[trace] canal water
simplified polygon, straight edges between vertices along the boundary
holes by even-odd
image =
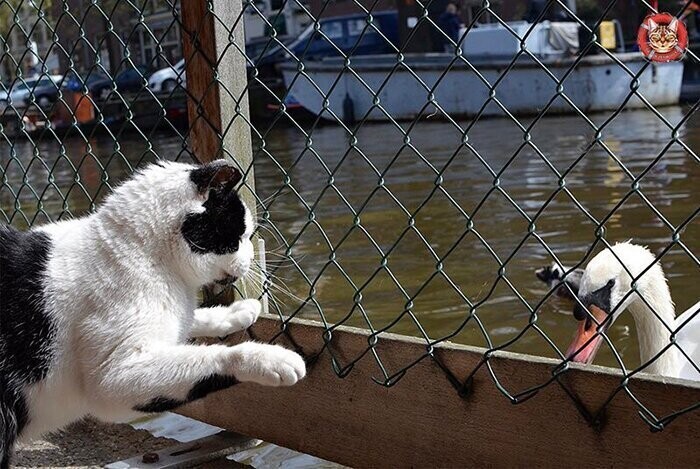
[[[700,154],[700,114],[685,118],[688,107],[671,107],[660,110],[668,124],[650,111],[625,111],[605,126],[595,146],[587,148],[596,135],[584,119],[574,116],[547,117],[537,122],[527,135],[509,119],[487,119],[472,125],[464,139],[462,130],[446,122],[427,119],[412,127],[384,123],[361,126],[353,138],[337,127],[319,127],[308,137],[294,127],[273,128],[266,133],[264,149],[257,140],[255,158],[256,190],[268,209],[257,214],[274,222],[278,240],[263,229],[277,281],[294,296],[278,293],[272,304],[286,314],[297,312],[299,317],[335,322],[390,331],[481,346],[505,345],[527,327],[535,310],[542,335],[531,327],[506,350],[552,357],[558,356],[549,341],[565,351],[576,327],[567,302],[554,296],[542,302],[548,289],[533,275],[536,269],[553,261],[547,250],[553,251],[566,266],[581,262],[596,238],[596,220],[605,220],[605,239],[612,242],[632,239],[658,252],[671,241],[673,227],[685,223],[679,239],[697,258],[700,254],[699,192]],[[17,225],[79,215],[91,208],[91,198],[100,198],[135,165],[159,157],[189,161],[180,138],[162,133],[146,140],[133,134],[114,140],[102,135],[89,140],[88,147],[79,137],[68,138],[63,147],[44,139],[36,147],[26,140],[0,146],[0,160],[6,179],[0,190],[0,208]],[[680,247],[674,246],[662,259],[678,312],[683,311],[699,300],[700,268]],[[608,332],[628,368],[639,363],[634,323],[627,313]],[[615,366],[614,353],[603,345],[596,363]],[[638,193],[630,193],[632,181],[628,173],[641,177]],[[598,126],[610,117],[609,113],[590,116]],[[29,171],[25,182],[18,160]],[[558,173],[566,173],[562,191]],[[301,303],[313,292],[315,301]],[[480,328],[470,311],[479,319],[487,335]],[[459,122],[464,130],[470,122]]]

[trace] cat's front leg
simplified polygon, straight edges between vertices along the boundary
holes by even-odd
[[[223,337],[232,333],[244,330],[251,326],[257,319],[261,311],[261,305],[259,301],[254,299],[247,299],[234,302],[234,303],[228,306],[219,306],[196,309],[194,313],[194,320],[189,335],[191,337]]]
[[[222,345],[191,345],[187,344],[169,345],[155,344],[133,348],[130,353],[122,351],[109,362],[105,364],[95,376],[97,382],[94,388],[107,402],[120,401],[128,404],[131,409],[142,412],[160,412],[173,409],[218,390],[226,388],[240,382],[251,382],[269,386],[288,386],[294,384],[305,376],[306,370],[303,358],[295,352],[279,346],[252,342],[247,342],[230,347]]]

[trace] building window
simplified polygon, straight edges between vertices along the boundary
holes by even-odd
[[[182,51],[180,37],[180,31],[178,25],[173,22],[168,22],[159,24],[149,25],[150,32],[143,28],[139,31],[141,54],[144,64],[154,69],[162,68],[175,63],[182,58]]]
[[[143,10],[144,15],[150,15],[163,12],[171,9],[173,4],[179,3],[175,1],[157,0],[148,0]]]

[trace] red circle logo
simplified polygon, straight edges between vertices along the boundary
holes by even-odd
[[[667,62],[679,60],[685,53],[688,43],[688,35],[685,25],[677,18],[668,13],[659,13],[647,16],[641,25],[638,32],[637,41],[640,50],[647,59],[656,62]]]

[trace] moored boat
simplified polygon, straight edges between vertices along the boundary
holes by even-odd
[[[297,65],[284,64],[282,71],[290,92],[306,109],[327,119],[344,118],[351,99],[354,119],[387,120],[391,117],[400,120],[413,119],[418,116],[445,113],[452,117],[491,116],[503,115],[507,112],[521,115],[536,114],[546,107],[548,113],[575,113],[577,109],[587,112],[643,107],[648,103],[655,106],[676,104],[679,100],[683,70],[682,62],[649,65],[639,53],[614,54],[614,59],[601,55],[538,62],[523,56],[512,64],[508,61],[468,62],[456,61],[450,54],[423,54],[406,56],[399,64],[395,56],[371,56],[351,58],[352,71],[346,69],[344,60],[332,58],[304,63],[304,74],[298,74]],[[632,87],[638,91],[631,95]]]
[[[459,117],[537,114],[546,108],[548,113],[563,113],[590,112],[676,104],[679,100],[683,70],[683,62],[648,63],[639,52],[614,52],[580,56],[571,52],[570,47],[578,48],[578,41],[551,41],[553,30],[571,40],[572,33],[565,26],[545,23],[533,25],[519,22],[509,26],[510,30],[498,25],[473,29],[463,40],[460,58],[453,53],[422,53],[405,55],[385,54],[350,58],[349,68],[344,59],[331,57],[303,62],[303,74],[296,62],[284,63],[281,68],[289,92],[309,111],[326,119],[407,120],[421,116],[446,114],[453,118]],[[530,54],[518,54],[522,40]]]

